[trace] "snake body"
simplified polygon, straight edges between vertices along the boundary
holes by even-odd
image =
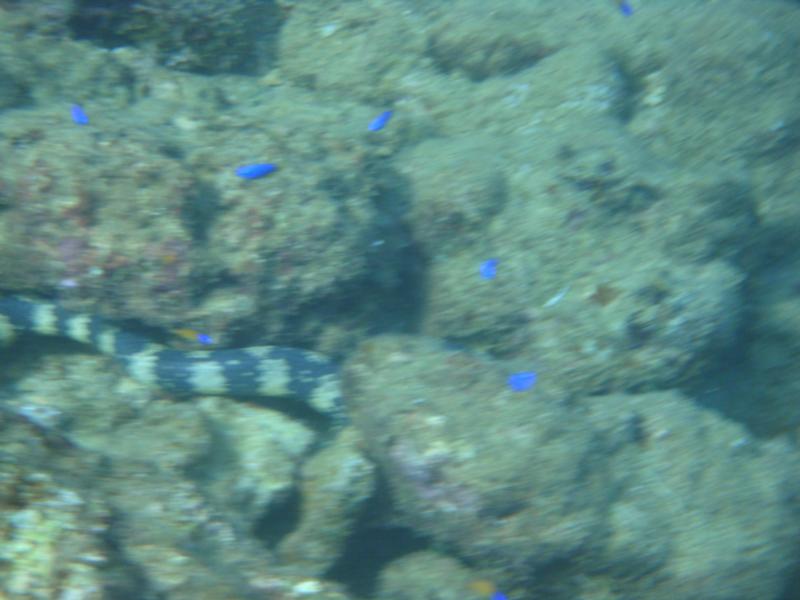
[[[330,359],[318,353],[290,347],[269,346],[201,351],[181,351],[158,344],[138,334],[120,328],[98,316],[74,313],[54,303],[13,296],[0,298],[0,329],[28,331],[43,335],[60,336],[91,345],[99,351],[116,359],[135,380],[180,395],[223,395],[237,397],[295,397],[323,414],[337,415],[341,409],[340,379],[337,367]]]

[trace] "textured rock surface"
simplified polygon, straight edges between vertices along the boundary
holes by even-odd
[[[351,427],[339,434],[334,441],[311,458],[303,465],[299,490],[302,499],[299,524],[280,544],[277,549],[279,557],[296,569],[307,574],[323,575],[342,554],[347,537],[353,532],[366,502],[372,495],[376,486],[376,477],[374,465],[365,458],[359,447],[362,441],[358,433]]]
[[[381,573],[377,596],[386,600],[411,600],[422,597],[433,597],[439,600],[477,600],[484,596],[469,588],[477,579],[474,573],[451,557],[431,551],[423,551],[410,554],[390,563]]]
[[[797,454],[788,444],[751,439],[742,428],[696,406],[678,393],[600,396],[569,402],[566,395],[545,385],[521,394],[502,389],[503,365],[467,353],[444,349],[435,342],[388,336],[364,344],[347,367],[353,420],[365,434],[371,455],[383,468],[403,523],[445,545],[469,562],[497,570],[509,582],[530,589],[591,592],[608,583],[634,597],[647,591],[647,598],[689,597],[693,593],[716,599],[778,597],[786,571],[798,556],[797,531]]]

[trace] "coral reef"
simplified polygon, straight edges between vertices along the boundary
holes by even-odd
[[[109,360],[71,342],[0,332],[0,595],[11,600],[91,598],[196,599],[411,597],[513,599],[784,600],[797,594],[800,414],[797,399],[800,184],[800,8],[796,2],[647,0],[626,16],[614,2],[508,0],[498,7],[476,0],[170,1],[0,0],[0,285],[3,294],[28,295],[109,319],[165,345],[197,350],[181,331],[200,332],[220,348],[273,344],[318,350],[341,361],[350,423],[333,425],[275,400],[258,404],[208,396],[181,401],[128,380]],[[538,375],[531,389],[513,389],[508,376],[519,372]],[[240,166],[276,164],[267,177],[242,178]],[[380,129],[369,125],[389,110],[393,118]],[[74,121],[73,105],[81,105],[89,123]]]

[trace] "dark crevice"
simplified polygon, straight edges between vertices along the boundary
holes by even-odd
[[[256,538],[262,541],[270,548],[275,549],[280,542],[298,526],[301,514],[301,500],[299,491],[295,489],[273,505],[255,524],[253,532]]]
[[[102,47],[109,49],[131,44],[133,39],[124,33],[124,25],[129,18],[136,2],[132,0],[79,0],[72,15],[66,24],[75,38],[89,40]]]
[[[430,542],[408,528],[396,525],[387,525],[392,519],[394,512],[390,490],[386,482],[380,479],[375,493],[365,507],[359,524],[352,533],[338,559],[326,573],[325,577],[341,583],[356,597],[376,597],[379,575],[389,563],[405,555],[428,548]]]
[[[339,582],[346,586],[351,593],[358,597],[375,597],[378,583],[378,576],[389,563],[407,554],[423,550],[428,546],[427,541],[406,528],[385,526],[366,528],[356,531],[347,542],[345,549],[339,559],[327,573],[326,577]]]
[[[624,124],[630,123],[635,117],[638,104],[643,88],[643,84],[633,71],[626,65],[624,61],[616,61],[616,66],[615,71],[621,82],[619,97],[617,102],[613,109],[613,113],[620,122]]]

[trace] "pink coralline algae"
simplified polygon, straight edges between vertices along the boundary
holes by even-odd
[[[462,484],[447,482],[445,468],[451,458],[447,451],[434,449],[421,454],[409,441],[398,440],[391,445],[387,454],[395,464],[413,493],[417,498],[426,502],[434,511],[476,513],[479,508],[479,499],[477,494]]]

